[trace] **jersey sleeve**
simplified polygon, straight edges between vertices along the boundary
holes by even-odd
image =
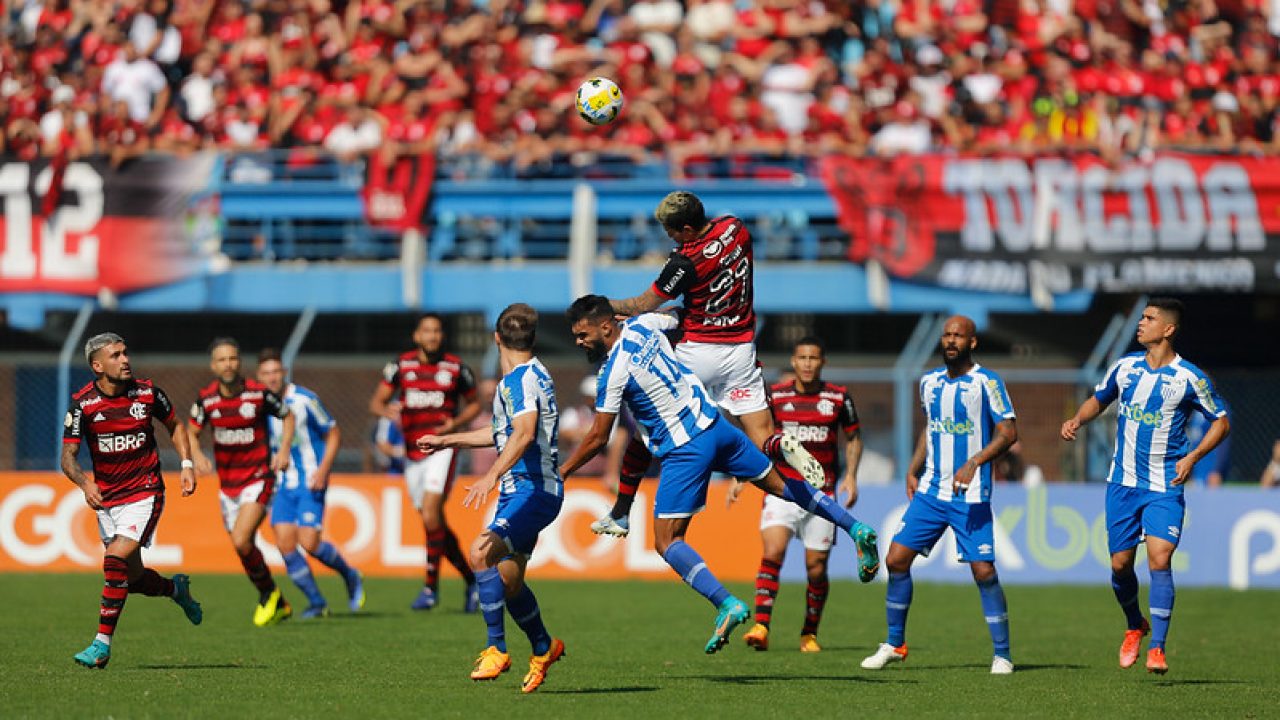
[[[203,404],[198,398],[190,408],[189,415],[189,424],[198,431],[203,428],[206,421],[206,417]]]
[[[399,387],[400,380],[399,367],[399,363],[394,361],[386,364],[383,369],[381,385],[395,389]]]
[[[840,407],[838,414],[837,420],[841,428],[847,435],[851,435],[859,430],[860,423],[855,404],[847,389],[842,395]]]
[[[154,408],[153,413],[153,417],[166,423],[171,421],[174,417],[175,413],[175,409],[170,399],[167,395],[161,388],[153,386]]]
[[[536,379],[533,373],[525,371],[516,376],[509,375],[503,379],[502,390],[509,402],[511,418],[531,412],[537,411],[539,406]]]
[[[461,396],[469,401],[474,401],[477,396],[477,383],[473,372],[466,364],[460,364],[457,385],[458,391]]]
[[[1105,406],[1108,405],[1118,397],[1120,391],[1119,382],[1119,372],[1124,360],[1121,360],[1112,365],[1103,379],[1095,388],[1094,397],[1099,403]]]
[[[652,289],[660,296],[669,300],[684,294],[693,284],[696,278],[696,267],[692,260],[682,254],[677,250],[673,250],[654,284]]]
[[[632,321],[638,323],[647,328],[660,332],[665,332],[676,329],[679,325],[679,321],[674,314],[663,312],[653,312],[642,314]]]
[[[1189,400],[1194,408],[1207,419],[1215,419],[1227,416],[1227,412],[1223,401],[1209,377],[1196,367],[1192,371],[1194,378],[1190,384]]]
[[[306,399],[307,420],[312,429],[318,434],[323,435],[328,433],[331,429],[337,425],[336,420],[327,410],[317,396],[311,396]]]
[[[986,397],[986,404],[987,412],[992,422],[997,423],[1006,420],[1012,420],[1016,417],[1011,400],[1003,381],[998,375],[990,373],[983,380],[983,391]]]
[[[289,415],[290,411],[286,403],[275,393],[268,390],[263,390],[263,406],[269,416],[283,419]]]
[[[622,408],[623,392],[627,378],[625,370],[615,371],[616,367],[625,368],[625,360],[618,360],[615,355],[615,362],[608,363],[598,379],[595,409],[599,412],[614,414],[620,414]]]
[[[69,444],[82,442],[83,412],[78,403],[73,401],[68,410],[64,418],[63,442]]]

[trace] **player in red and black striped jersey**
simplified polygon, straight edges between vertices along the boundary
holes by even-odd
[[[105,549],[103,566],[105,585],[101,601],[98,634],[90,646],[74,657],[77,663],[90,668],[104,668],[109,661],[112,636],[129,593],[171,598],[180,605],[193,625],[202,622],[201,606],[190,596],[188,576],[180,574],[168,579],[142,564],[140,548],[150,546],[164,505],[164,485],[153,425],[157,421],[168,430],[183,464],[181,473],[183,496],[190,496],[197,487],[186,434],[179,430],[172,405],[164,392],[148,380],[133,377],[125,342],[113,332],[91,337],[85,347],[85,357],[96,378],[73,395],[65,418],[61,469],[82,490],[87,504],[96,511],[100,533]],[[95,475],[90,480],[76,459],[82,442],[87,441]]]
[[[404,353],[384,368],[382,381],[370,401],[370,412],[400,424],[407,460],[404,474],[410,499],[421,513],[426,537],[427,561],[423,588],[410,606],[415,610],[429,610],[437,604],[440,558],[446,557],[466,581],[465,612],[474,612],[478,607],[478,592],[472,570],[444,516],[444,504],[453,480],[456,463],[455,450],[442,450],[428,456],[417,445],[420,438],[466,430],[480,412],[475,378],[471,370],[455,355],[445,352],[444,320],[434,312],[420,316],[413,335],[415,349]]]
[[[666,196],[655,211],[655,217],[676,245],[655,282],[641,295],[611,302],[615,312],[627,316],[653,311],[674,298],[684,296],[675,356],[700,379],[718,408],[737,418],[749,438],[775,462],[788,464],[815,488],[823,483],[822,467],[793,437],[777,432],[766,401],[766,392],[754,345],[755,329],[752,240],[749,232],[740,219],[729,215],[708,219],[702,201],[690,191],[675,191]],[[627,534],[627,517],[639,478],[651,460],[644,443],[635,438],[624,455],[618,501],[610,514],[591,525],[594,532],[621,536]]]
[[[837,488],[840,435],[845,435],[845,472],[839,485],[846,507],[852,507],[857,498],[856,472],[863,451],[857,412],[853,400],[845,388],[822,380],[821,371],[825,361],[825,348],[817,337],[804,337],[795,344],[791,362],[796,379],[771,386],[770,404],[774,418],[780,427],[803,443],[805,447],[823,466],[825,481],[823,492],[833,496]],[[756,581],[755,625],[744,637],[747,645],[766,651],[773,605],[779,588],[779,575],[788,544],[793,536],[798,536],[805,545],[805,562],[808,579],[806,612],[801,634],[801,652],[820,651],[816,636],[828,593],[828,559],[835,537],[835,526],[791,503],[766,497],[761,517],[762,558]]]
[[[188,427],[197,470],[205,475],[217,470],[220,483],[220,504],[225,526],[246,574],[260,594],[253,618],[254,624],[261,627],[273,624],[291,616],[292,611],[274,581],[254,538],[265,517],[276,484],[276,472],[288,468],[295,419],[279,396],[257,382],[242,377],[239,344],[231,338],[217,338],[210,346],[211,368],[216,380],[202,389],[191,409]],[[269,442],[268,416],[284,419],[280,448],[272,457]],[[215,464],[211,464],[199,446],[199,433],[206,425],[212,429]]]

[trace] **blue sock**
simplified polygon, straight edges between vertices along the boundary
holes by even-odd
[[[1152,633],[1149,648],[1156,649],[1164,649],[1175,599],[1175,589],[1171,570],[1150,570],[1151,586],[1149,598],[1151,618]]]
[[[323,541],[318,546],[313,556],[323,564],[338,573],[345,578],[350,578],[354,571],[347,563],[338,550],[334,545],[327,541]]]
[[[1139,587],[1138,579],[1135,572],[1131,569],[1124,575],[1119,575],[1112,571],[1112,586],[1114,594],[1125,615],[1128,630],[1136,630],[1140,628],[1143,620],[1138,601]]]
[[[782,476],[785,483],[785,487],[782,497],[787,500],[833,523],[848,533],[856,521],[847,511],[825,494],[816,490],[802,480]]]
[[[977,582],[980,595],[983,612],[993,643],[994,655],[1007,659],[1011,659],[1010,650],[1010,638],[1006,598],[997,576],[992,576],[989,580]]]
[[[507,609],[518,626],[525,632],[531,643],[533,655],[544,655],[550,650],[551,638],[546,629],[541,618],[540,611],[536,598],[527,585],[524,585],[518,593],[507,601]]]
[[[478,585],[480,601],[480,608],[488,630],[488,645],[495,647],[502,652],[507,652],[505,637],[505,588],[497,567],[482,570],[476,573],[476,580]]]
[[[307,560],[300,550],[296,549],[290,553],[283,556],[287,571],[291,579],[305,595],[312,606],[325,606],[326,602],[317,585]]]
[[[888,629],[887,643],[895,647],[902,647],[905,643],[905,631],[908,614],[913,595],[913,580],[909,571],[901,574],[890,572],[888,576],[888,585],[886,593],[886,614]]]
[[[730,595],[727,590],[710,571],[698,553],[682,540],[671,544],[664,554],[664,558],[686,583],[709,600],[717,608]]]

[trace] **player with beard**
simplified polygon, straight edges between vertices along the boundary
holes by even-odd
[[[718,609],[714,632],[704,649],[710,655],[725,645],[733,629],[748,618],[748,608],[717,580],[685,537],[693,516],[703,509],[712,472],[721,472],[738,479],[730,495],[735,498],[746,482],[803,508],[845,530],[856,543],[861,581],[873,580],[880,564],[874,529],[854,519],[831,498],[804,481],[778,475],[773,464],[742,431],[724,419],[697,376],[680,362],[664,334],[678,323],[670,314],[648,313],[619,322],[607,297],[587,294],[574,302],[567,312],[576,345],[586,350],[589,361],[605,360],[598,381],[595,419],[581,445],[560,469],[566,479],[603,448],[623,404],[629,407],[641,439],[663,464],[654,503],[654,548],[681,578]]]
[[[467,430],[480,411],[474,375],[458,356],[446,352],[443,319],[435,313],[426,313],[420,317],[413,334],[415,349],[404,353],[384,368],[382,381],[368,405],[372,413],[399,423],[407,456],[404,473],[408,495],[421,515],[426,538],[426,564],[423,587],[410,606],[415,610],[430,610],[438,604],[438,583],[441,558],[447,558],[467,583],[463,610],[469,613],[478,610],[479,592],[474,575],[454,533],[446,523],[444,507],[455,476],[457,456],[454,449],[445,449],[429,454],[419,447],[418,439],[432,435],[444,435]]]
[[[182,608],[191,624],[200,625],[203,609],[190,595],[190,577],[181,573],[167,579],[143,564],[141,548],[150,546],[164,506],[164,486],[154,432],[154,422],[159,422],[169,431],[181,461],[182,496],[193,495],[197,483],[186,434],[177,424],[173,407],[165,392],[146,379],[134,378],[123,338],[112,332],[92,336],[85,346],[85,357],[96,379],[74,394],[65,418],[61,467],[65,475],[83,491],[86,503],[95,511],[105,552],[103,564],[104,580],[97,636],[87,648],[74,656],[75,663],[91,668],[105,668],[111,658],[111,642],[128,594],[171,598]],[[93,479],[88,478],[76,459],[82,439],[87,439],[94,472]]]
[[[916,555],[927,555],[948,527],[954,531],[960,561],[969,563],[980,594],[982,610],[993,642],[992,674],[1012,674],[1006,600],[995,569],[993,517],[991,508],[992,462],[1017,441],[1016,421],[1012,404],[1001,377],[973,361],[972,352],[977,346],[976,326],[970,318],[956,315],[945,322],[940,342],[945,366],[926,373],[919,382],[919,395],[926,422],[908,469],[906,488],[910,503],[887,554],[888,585],[886,594],[887,640],[860,664],[864,669],[878,669],[906,659],[905,627],[913,592],[910,570]]]

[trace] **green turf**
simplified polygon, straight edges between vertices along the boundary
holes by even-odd
[[[883,637],[883,585],[835,584],[820,635],[824,652],[805,656],[795,650],[803,608],[803,587],[784,585],[774,621],[773,649],[760,654],[745,647],[738,630],[728,648],[710,658],[701,652],[715,618],[711,605],[677,583],[534,582],[549,629],[566,641],[568,653],[535,696],[520,696],[519,687],[530,649],[521,632],[507,621],[514,668],[494,683],[474,683],[466,677],[486,635],[480,617],[461,614],[461,586],[445,583],[442,608],[414,615],[407,607],[417,588],[409,581],[371,580],[365,612],[259,630],[249,623],[254,593],[243,577],[197,576],[192,591],[205,607],[205,623],[193,628],[170,601],[132,596],[125,608],[109,669],[94,672],[74,665],[70,657],[93,638],[101,580],[87,575],[7,575],[0,578],[6,612],[0,616],[0,715],[4,717],[451,717],[843,717],[1037,716],[1042,717],[1273,717],[1280,713],[1274,620],[1280,593],[1180,589],[1169,655],[1172,671],[1162,678],[1116,667],[1116,650],[1123,627],[1109,587],[1009,587],[1016,675],[989,676],[990,646],[973,586],[919,585],[911,615],[909,662],[878,672],[859,670],[858,663]],[[343,596],[339,582],[327,575],[321,585],[333,601]],[[738,584],[731,589],[747,600],[751,589]]]

